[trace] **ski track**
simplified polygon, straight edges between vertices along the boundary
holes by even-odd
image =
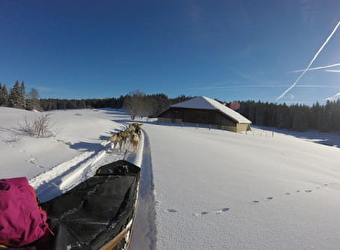
[[[101,166],[111,162],[123,159],[126,154],[126,151],[115,149],[112,150],[109,142],[105,141],[99,144],[97,149],[91,151],[87,151],[65,162],[60,163],[51,169],[36,176],[29,181],[31,185],[35,188],[37,195],[42,203],[43,202],[52,199],[73,188],[82,182],[94,175],[96,170]],[[129,157],[133,160],[133,156]]]

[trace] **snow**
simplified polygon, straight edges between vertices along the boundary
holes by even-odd
[[[80,182],[90,177],[99,166],[120,159],[126,159],[142,168],[138,211],[134,225],[131,249],[338,249],[340,242],[338,231],[340,227],[340,202],[338,198],[340,190],[339,148],[340,136],[336,134],[319,133],[315,132],[295,133],[268,128],[256,128],[252,131],[242,134],[214,129],[175,126],[170,124],[161,124],[143,120],[142,142],[137,152],[112,149],[106,141],[109,136],[126,127],[128,123],[132,122],[126,114],[119,110],[71,110],[47,112],[57,134],[50,138],[33,138],[21,135],[17,125],[26,118],[35,119],[40,113],[0,107],[0,178],[27,176],[42,200],[48,200],[71,188]]]

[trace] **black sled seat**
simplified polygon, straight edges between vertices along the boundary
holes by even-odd
[[[129,239],[136,210],[140,176],[140,168],[124,160],[120,160],[103,166],[99,168],[94,176],[80,184],[68,192],[56,198],[41,204],[42,208],[46,211],[49,219],[50,227],[55,234],[55,237],[48,234],[36,242],[37,249],[62,250],[75,250],[100,249],[104,250],[111,249],[127,249],[129,245]]]

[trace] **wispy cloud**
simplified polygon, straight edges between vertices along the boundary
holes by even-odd
[[[278,100],[282,98],[293,88],[294,88],[299,81],[305,73],[309,70],[311,66],[314,62],[318,56],[327,44],[334,34],[338,28],[340,24],[340,21],[339,21],[331,33],[327,38],[326,40],[314,56],[310,62],[307,67],[299,76],[293,84],[279,96],[279,97],[275,99]]]
[[[261,85],[257,85],[253,84],[255,85],[234,85],[218,86],[214,85],[208,86],[195,87],[189,88],[187,89],[194,90],[205,90],[232,89],[238,89],[257,88],[271,88],[286,87],[290,86],[286,84],[285,85],[281,84],[275,85],[267,85],[263,84]],[[299,85],[295,87],[298,88],[326,88],[324,87],[333,88],[339,88],[339,85],[331,85],[306,84],[302,85]]]
[[[34,88],[38,90],[40,92],[51,92],[57,90],[54,88],[43,86],[32,86],[32,88]]]
[[[287,85],[233,85],[219,86],[211,85],[209,86],[193,87],[189,89],[202,90],[210,90],[227,89],[237,89],[254,88],[265,88],[282,87],[287,87]]]
[[[312,68],[309,68],[308,71],[318,70],[330,68],[340,66],[340,63],[336,63],[334,64],[323,66],[316,67]],[[288,72],[290,73],[297,73],[305,71],[303,70],[297,70],[293,71]],[[326,70],[324,71],[328,71],[330,72],[332,71]]]

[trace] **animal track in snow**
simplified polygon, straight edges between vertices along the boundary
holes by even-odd
[[[33,158],[30,159],[26,161],[30,163],[32,164],[35,164],[35,159]]]
[[[261,199],[265,202],[268,202],[273,200],[275,198],[271,196]],[[250,203],[256,204],[260,203],[260,200],[254,200]]]
[[[178,211],[174,209],[173,209],[168,209],[165,211],[172,213],[174,213]]]
[[[336,185],[339,183],[326,183],[316,187],[316,189],[317,189],[321,190],[320,189],[328,187],[332,185]],[[314,191],[311,189],[306,189],[301,191],[301,190],[298,189],[294,192],[298,193],[302,193],[302,192],[307,193],[311,193]],[[270,201],[274,199],[274,197],[271,196],[261,199],[266,202]],[[251,201],[251,203],[256,204],[260,203],[260,200],[255,200]],[[285,196],[289,196],[293,194],[290,192],[284,192]]]
[[[226,207],[224,208],[223,208],[209,212],[208,211],[204,211],[192,214],[195,216],[198,217],[210,214],[220,214],[226,212],[230,210],[230,208]]]
[[[193,215],[197,217],[202,216],[208,214],[208,212],[200,212],[198,213],[194,213]]]
[[[209,213],[205,211],[203,211],[199,213],[202,215],[205,215]]]
[[[227,207],[220,209],[214,212],[217,214],[229,211],[231,209]]]

